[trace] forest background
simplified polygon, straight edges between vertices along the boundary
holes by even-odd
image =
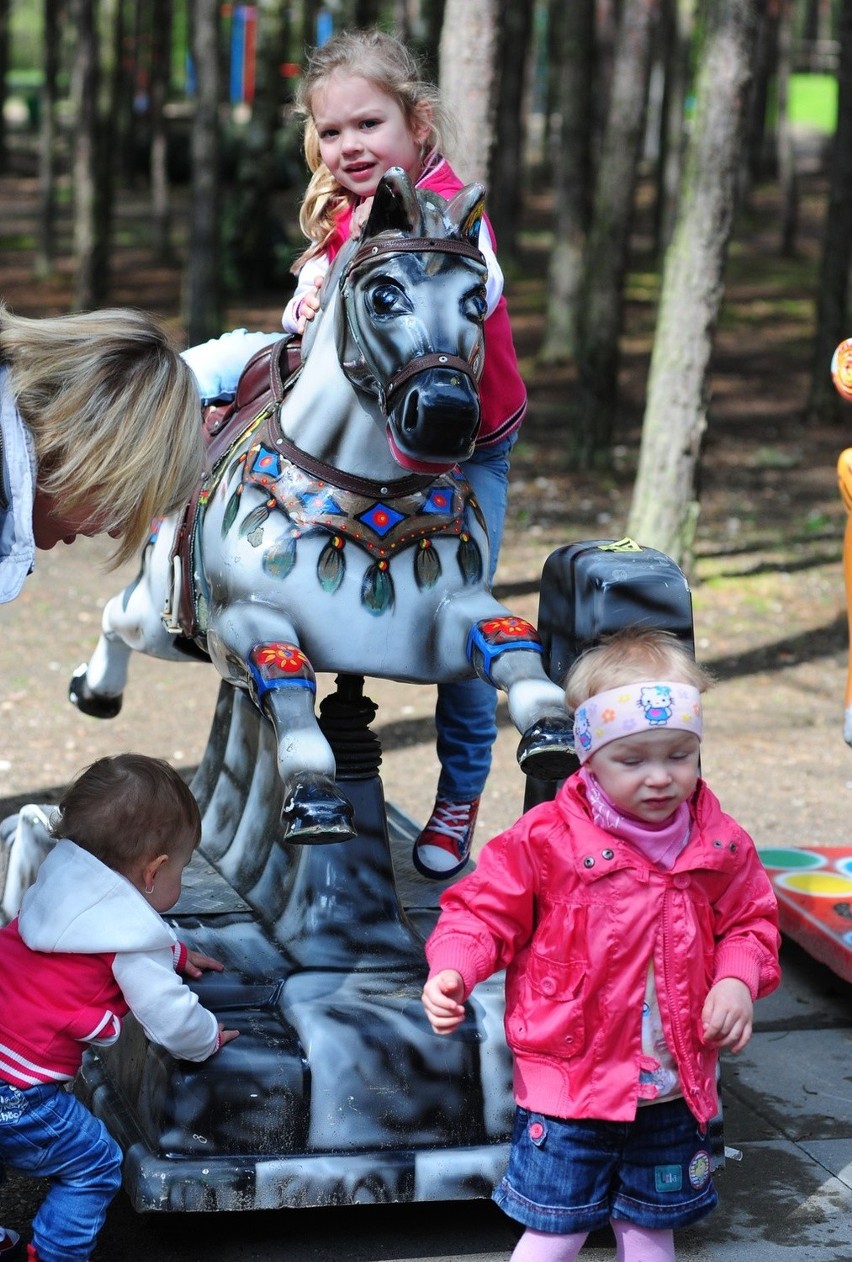
[[[760,841],[845,843],[850,754],[841,738],[847,635],[841,554],[845,517],[833,474],[852,410],[832,389],[828,365],[834,345],[850,333],[849,276],[852,241],[852,0],[740,0],[502,3],[489,0],[222,6],[210,0],[44,0],[42,5],[0,0],[3,127],[0,133],[0,296],[21,314],[38,315],[115,303],[139,304],[163,317],[182,346],[229,327],[275,328],[291,284],[290,261],[299,248],[297,206],[306,179],[291,96],[307,47],[335,28],[379,22],[416,45],[461,123],[452,156],[464,177],[485,179],[531,408],[513,462],[510,509],[496,592],[520,614],[535,619],[541,564],[552,549],[574,539],[634,537],[675,556],[692,582],[698,652],[720,680],[708,704],[712,733],[703,766],[730,808]],[[94,644],[102,604],[131,574],[106,576],[99,567],[105,552],[96,541],[42,559],[21,600],[4,613],[4,710],[13,735],[0,762],[0,796],[46,799],[97,753],[132,745],[192,766],[203,750],[217,685],[204,666],[177,668],[139,661],[121,719],[100,727],[64,703],[67,676]],[[427,815],[435,782],[430,690],[376,683],[386,792],[417,819]],[[513,737],[501,708],[502,725],[479,833],[481,840],[511,821],[522,804]]]

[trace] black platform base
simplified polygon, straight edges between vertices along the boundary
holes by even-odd
[[[417,876],[409,860],[416,826],[392,807],[386,812],[380,780],[376,777],[344,785],[355,807],[358,836],[352,841],[283,852],[277,864],[287,896],[274,921],[260,919],[255,908],[201,855],[194,858],[181,902],[169,918],[183,940],[223,961],[227,970],[192,984],[203,1002],[241,1036],[202,1066],[177,1061],[150,1044],[131,1019],[116,1049],[87,1055],[77,1089],[108,1125],[126,1151],[125,1186],[138,1211],[219,1211],[487,1197],[503,1170],[512,1120],[511,1062],[502,1031],[502,976],[478,987],[465,1024],[451,1039],[437,1038],[428,1026],[419,998],[426,972],[422,943],[437,915],[437,899],[443,886]]]

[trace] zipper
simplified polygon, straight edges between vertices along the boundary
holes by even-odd
[[[696,1095],[697,1089],[691,1058],[688,1053],[679,1006],[673,999],[676,995],[671,972],[674,965],[674,957],[672,949],[671,910],[672,886],[667,886],[663,898],[662,930],[663,944],[664,983],[672,1037],[675,1045],[672,1049],[686,1094],[692,1099]]]

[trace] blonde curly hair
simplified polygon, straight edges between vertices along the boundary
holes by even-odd
[[[297,273],[307,260],[321,253],[334,231],[340,211],[358,200],[340,185],[321,158],[319,138],[313,116],[315,97],[335,72],[363,78],[397,102],[409,127],[413,130],[415,123],[428,119],[431,128],[423,147],[424,154],[444,148],[451,130],[451,123],[442,105],[437,86],[424,78],[419,60],[398,38],[377,30],[355,31],[340,33],[311,53],[297,92],[297,108],[305,119],[303,147],[306,161],[312,175],[301,206],[299,220],[301,229],[311,243],[293,264],[292,271]]]
[[[108,309],[65,316],[32,319],[12,314],[0,303],[0,363],[8,366],[14,400],[34,440],[38,487],[70,511],[86,508],[102,523],[103,530],[120,536],[109,562],[115,566],[131,558],[144,545],[154,518],[175,511],[187,500],[202,470],[202,416],[200,399],[192,372],[169,342],[164,329],[149,315],[132,309]]]
[[[630,625],[614,633],[580,655],[569,670],[566,680],[566,705],[572,713],[592,696],[628,684],[656,680],[672,681],[691,685],[703,694],[713,683],[712,677],[706,669],[698,664],[686,645],[671,632],[647,626]]]

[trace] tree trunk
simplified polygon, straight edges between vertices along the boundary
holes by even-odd
[[[777,156],[777,140],[768,133],[769,113],[772,85],[778,71],[779,44],[781,11],[784,0],[769,0],[763,12],[758,14],[755,57],[746,118],[740,189],[740,202],[747,203],[754,184],[773,173]],[[788,6],[786,17],[789,43],[791,13]],[[777,110],[775,124],[777,128]]]
[[[691,80],[690,61],[696,22],[696,0],[669,0],[669,38],[667,52],[660,163],[656,213],[657,218],[655,236],[659,257],[663,257],[671,239],[677,211],[677,199],[682,175],[684,144],[686,103]]]
[[[220,271],[220,221],[219,208],[221,197],[219,131],[220,72],[218,0],[191,0],[190,45],[195,68],[196,98],[191,140],[191,180],[192,200],[189,255],[185,280],[185,323],[188,342],[192,345],[219,334],[222,326]]]
[[[37,278],[44,279],[52,273],[55,259],[56,199],[55,175],[57,138],[56,111],[58,96],[58,76],[60,57],[62,0],[43,0],[43,80],[39,123],[38,176],[39,203],[34,271]]]
[[[457,126],[455,142],[447,146],[449,158],[462,180],[487,182],[492,138],[494,134],[498,87],[497,75],[498,31],[498,0],[446,0],[439,55],[439,84],[443,102]]]
[[[75,123],[73,165],[75,278],[73,304],[75,310],[88,310],[100,305],[105,295],[107,278],[99,266],[101,251],[98,236],[100,221],[98,206],[99,142],[98,109],[99,69],[98,41],[95,8],[96,0],[73,0],[71,12],[76,38],[76,51],[72,76],[72,95]]]
[[[789,87],[792,71],[792,0],[781,0],[778,25],[777,108],[776,146],[778,175],[782,209],[780,250],[783,256],[791,257],[795,254],[798,226],[799,194],[794,148],[788,115],[789,97]]]
[[[526,112],[524,104],[534,5],[531,0],[500,0],[500,37],[497,111],[490,156],[488,181],[489,193],[487,208],[499,244],[502,258],[514,259],[517,255],[517,239],[521,208],[524,162]]]
[[[738,167],[743,136],[746,90],[754,48],[757,0],[709,0],[706,9],[706,35],[700,60],[695,119],[687,153],[676,226],[666,258],[641,441],[639,466],[627,528],[629,534],[643,545],[663,550],[689,572],[698,512],[696,481],[701,443],[706,424],[708,370],[714,331],[723,295],[723,275],[732,223]]]
[[[9,65],[10,47],[9,30],[10,20],[11,0],[0,0],[0,173],[4,173],[8,167],[8,151],[7,130],[4,111],[6,96],[6,81]]]
[[[832,385],[829,368],[834,348],[842,339],[851,335],[849,303],[850,265],[852,261],[852,0],[842,0],[839,11],[838,35],[840,46],[840,58],[838,70],[838,114],[830,171],[830,187],[817,300],[817,327],[814,349],[814,360],[808,412],[812,418],[829,421],[838,418],[839,398]]]
[[[171,76],[171,52],[172,6],[171,0],[152,0],[152,27],[150,95],[151,142],[149,163],[152,209],[152,241],[155,257],[163,263],[171,258],[170,224],[170,194],[168,172],[168,135],[165,114]]]
[[[407,0],[394,0],[393,7],[393,30],[404,42],[409,42],[411,38],[411,25],[409,7]],[[374,25],[378,20],[378,13],[374,12],[374,16],[370,17],[365,23],[356,21],[356,25]]]
[[[317,38],[317,31],[319,10],[322,6],[321,0],[302,0],[302,21],[303,43],[308,47],[315,45]]]
[[[354,27],[359,28],[374,26],[379,21],[381,4],[379,0],[354,0],[352,8],[352,19]]]
[[[628,261],[629,239],[639,158],[644,131],[644,120],[654,32],[661,0],[625,0],[617,40],[611,95],[596,186],[591,223],[583,265],[583,281],[577,328],[578,404],[574,440],[577,458],[582,467],[604,466],[609,462],[616,402],[624,279]]]
[[[423,53],[426,63],[427,74],[432,79],[437,80],[439,72],[439,54],[441,34],[445,7],[444,0],[421,0],[422,42]]]
[[[115,157],[122,147],[128,148],[128,138],[131,134],[128,121],[132,106],[131,95],[123,92],[122,65],[122,48],[125,28],[123,0],[100,0],[101,31],[111,32],[111,38],[99,40],[99,48],[109,49],[107,64],[100,69],[97,103],[96,200],[95,273],[100,277],[98,303],[102,303],[108,295],[109,287],[110,257],[115,189],[120,173]]]
[[[543,362],[556,362],[574,355],[576,340],[576,314],[582,274],[583,251],[589,224],[591,200],[593,124],[594,113],[593,94],[595,55],[595,0],[572,0],[560,14],[560,38],[552,57],[558,89],[556,105],[561,125],[553,148],[554,244],[549,263],[547,308],[544,341],[539,355]]]

